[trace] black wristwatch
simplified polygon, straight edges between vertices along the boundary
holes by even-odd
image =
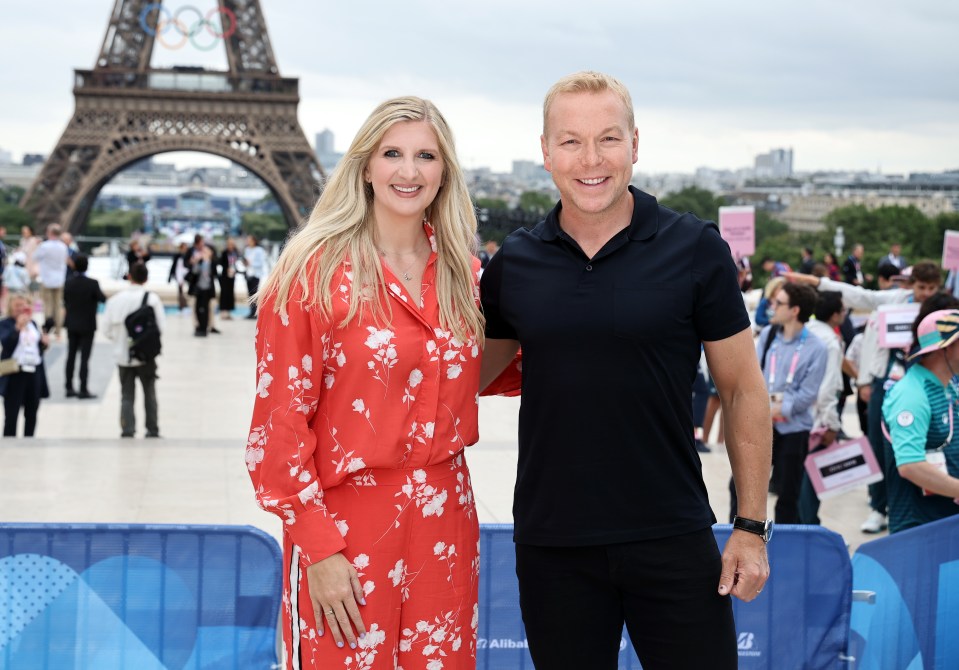
[[[763,539],[764,543],[768,543],[772,537],[774,525],[772,520],[768,519],[764,521],[759,521],[741,517],[735,516],[733,522],[733,528],[758,535]]]

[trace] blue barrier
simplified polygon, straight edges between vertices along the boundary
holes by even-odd
[[[848,646],[852,581],[850,562],[844,541],[838,534],[816,526],[784,526],[776,529],[775,536],[769,547],[772,575],[762,594],[750,604],[733,599],[738,638],[740,668],[760,670],[819,669],[848,668],[844,655]],[[479,670],[519,670],[532,669],[519,607],[511,525],[482,525],[481,532],[480,601],[477,664]],[[620,651],[619,670],[634,670],[642,667],[624,630]],[[732,528],[728,525],[716,525],[714,530],[719,546],[724,546]],[[690,631],[691,640],[695,639],[696,631]]]
[[[55,524],[0,524],[0,668],[103,670],[135,668],[141,670],[268,668],[276,663],[276,627],[281,591],[281,554],[275,539],[252,527],[218,526]]]
[[[852,652],[861,668],[922,670],[959,668],[959,638],[953,629],[959,617],[959,516],[954,516],[861,545],[853,557],[854,589],[876,592],[875,604],[855,602],[852,611]]]

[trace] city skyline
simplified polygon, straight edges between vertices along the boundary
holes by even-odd
[[[300,78],[300,123],[309,139],[327,127],[336,135],[335,151],[342,151],[373,106],[386,97],[412,92],[434,99],[454,129],[463,166],[508,172],[513,159],[540,161],[541,98],[552,81],[576,69],[594,68],[618,76],[632,91],[640,135],[640,156],[634,170],[644,173],[693,172],[698,168],[733,169],[752,166],[755,156],[781,146],[795,150],[795,171],[841,170],[903,173],[959,169],[959,89],[949,83],[957,81],[959,7],[923,0],[905,6],[889,1],[836,4],[816,0],[791,8],[737,0],[718,6],[703,2],[611,3],[592,21],[573,3],[532,1],[520,7],[497,0],[458,8],[460,16],[452,19],[445,4],[424,0],[359,12],[354,4],[335,3],[321,8],[296,0],[261,0],[281,74]],[[6,66],[0,74],[1,90],[12,92],[0,131],[0,148],[16,154],[50,152],[70,117],[72,69],[93,66],[114,0],[91,0],[83,4],[52,0],[44,4],[19,6],[0,27],[0,57],[6,63],[29,63],[21,68]],[[222,49],[205,52],[189,47],[175,51],[156,45],[154,65],[193,64],[224,68]],[[195,0],[192,4],[204,13],[215,6],[215,0]],[[166,2],[173,11],[187,3]]]

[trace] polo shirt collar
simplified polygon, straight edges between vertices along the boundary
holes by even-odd
[[[628,188],[634,199],[634,205],[632,217],[627,232],[627,236],[630,240],[639,241],[649,239],[655,235],[659,227],[659,208],[656,198],[630,185]],[[559,223],[559,215],[563,204],[560,200],[537,228],[536,232],[542,241],[553,241],[563,232]]]

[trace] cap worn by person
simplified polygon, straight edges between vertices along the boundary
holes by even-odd
[[[920,349],[908,358],[911,360],[918,357],[947,347],[959,340],[959,310],[937,310],[924,317],[917,329],[918,342]]]

